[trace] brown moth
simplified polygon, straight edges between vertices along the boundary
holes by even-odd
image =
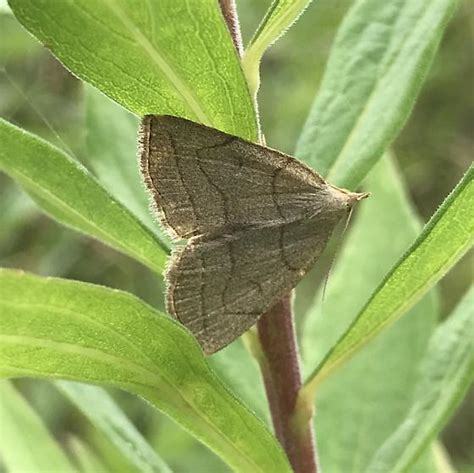
[[[141,129],[141,170],[163,224],[175,238],[189,240],[174,251],[167,270],[167,310],[193,333],[206,353],[212,353],[224,347],[256,323],[259,317],[297,284],[319,257],[336,225],[348,212],[354,203],[366,197],[367,193],[353,193],[330,185],[314,171],[291,156],[179,117],[150,115],[143,118]]]

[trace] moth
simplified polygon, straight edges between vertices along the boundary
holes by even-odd
[[[330,185],[317,173],[291,156],[185,119],[171,116],[148,115],[143,118],[140,133],[140,160],[141,170],[162,224],[175,239],[187,240],[186,244],[177,246],[171,257],[166,274],[167,286],[166,302],[168,312],[192,332],[208,355],[226,346],[255,324],[258,318],[297,284],[320,256],[335,227],[357,201],[367,197],[368,193],[355,193]]]

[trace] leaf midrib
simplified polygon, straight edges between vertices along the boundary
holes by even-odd
[[[377,95],[380,85],[387,76],[389,71],[394,67],[394,64],[401,55],[401,51],[405,49],[412,37],[418,33],[416,26],[411,29],[409,34],[403,37],[402,43],[399,49],[399,54],[395,55],[389,63],[384,68],[385,73],[378,76],[372,88],[372,90],[363,107],[358,114],[357,119],[338,154],[333,162],[326,175],[327,180],[331,182],[334,180],[334,176],[341,166],[342,157],[357,134],[362,120],[368,112],[372,103]],[[431,10],[428,8],[423,16],[418,21],[415,25],[425,22],[426,12]],[[420,52],[421,56],[429,46],[427,46]],[[391,35],[393,37],[393,29]],[[392,41],[388,40],[387,43]]]
[[[120,358],[95,348],[83,347],[79,347],[78,345],[65,342],[53,341],[44,338],[15,335],[10,335],[0,334],[0,340],[4,340],[7,343],[15,343],[20,344],[23,339],[31,342],[22,344],[27,345],[35,345],[61,352],[61,347],[68,347],[66,351],[78,354],[86,354],[87,357],[98,361],[109,360],[112,366],[126,366],[133,374],[137,370],[143,374],[151,377],[155,382],[150,385],[142,385],[148,388],[155,388],[159,391],[161,386],[156,381],[164,381],[172,390],[176,392],[182,400],[190,409],[198,417],[217,434],[226,439],[226,444],[241,457],[245,458],[248,464],[253,466],[255,471],[261,471],[261,468],[227,436],[223,430],[218,428],[193,405],[174,383],[158,373],[151,371],[144,366],[136,363],[131,363],[124,358]],[[21,304],[2,301],[0,305],[24,308],[32,306],[51,310],[51,306],[39,304]],[[87,317],[70,310],[54,308],[57,312],[69,313],[75,318],[85,318],[86,320],[93,321]],[[111,384],[117,385],[117,382],[112,381]],[[97,322],[97,325],[108,328]],[[140,383],[134,383],[130,385],[140,385]],[[152,361],[146,354],[145,357]],[[13,342],[8,340],[13,338]]]
[[[448,362],[448,369],[446,370],[446,374],[439,383],[441,385],[446,385],[445,380],[452,380],[452,375],[453,367],[456,368],[459,362],[459,358],[463,358],[463,365],[471,363],[469,359],[464,359],[463,353],[466,352],[469,354],[472,343],[468,340],[464,343],[466,344],[458,345],[458,354],[450,358]],[[449,401],[452,397],[452,390],[441,389],[436,404],[442,403],[445,406],[447,397]],[[406,463],[405,457],[410,455],[409,449],[406,449],[403,455],[399,457],[393,468],[393,472],[402,471],[397,469],[397,465]],[[463,370],[453,369],[457,375],[455,376],[456,380],[460,377],[464,377],[466,374]],[[421,435],[426,435],[427,428],[426,427]],[[455,382],[454,384],[459,391],[458,383]],[[468,319],[464,325],[468,325],[469,320]],[[470,377],[473,378],[474,374]]]
[[[136,41],[148,55],[154,63],[167,79],[168,83],[178,94],[187,105],[200,122],[208,126],[212,126],[212,122],[202,108],[197,100],[193,91],[180,77],[173,68],[155,46],[151,44],[147,37],[129,20],[114,0],[105,0],[108,7],[112,12],[122,23],[129,31]]]
[[[87,227],[94,229],[98,235],[111,242],[123,251],[125,250],[129,256],[132,254],[148,267],[161,274],[162,268],[158,266],[153,262],[146,258],[133,247],[123,243],[107,231],[98,226],[93,220],[88,220],[80,213],[55,194],[48,189],[42,186],[16,167],[11,173],[18,176],[27,183],[28,187],[41,196],[43,196],[52,201],[67,215],[68,212],[72,213],[83,224]],[[152,234],[141,222],[136,222],[143,231],[147,233],[148,240],[156,244],[161,250],[161,247]],[[130,217],[129,212],[119,201],[113,201],[114,205],[118,206],[123,212],[129,222],[135,223],[135,219]],[[84,232],[84,230],[75,227],[80,231]],[[86,177],[93,179],[90,175]],[[75,225],[71,223],[69,225]]]
[[[379,333],[385,327],[391,323],[392,319],[400,313],[404,311],[407,306],[413,305],[421,298],[420,294],[423,290],[423,288],[430,285],[432,281],[437,279],[439,274],[442,273],[444,268],[451,265],[453,261],[457,260],[463,253],[469,245],[469,241],[468,239],[464,245],[459,247],[458,251],[452,254],[451,258],[438,268],[438,270],[424,283],[418,286],[409,299],[404,299],[402,303],[397,306],[391,311],[391,315],[380,324],[374,325],[372,330],[363,338],[357,340],[355,344],[348,345],[346,350],[340,353],[338,357],[334,360],[335,362],[327,365],[327,370],[322,370],[321,373],[322,374],[321,379],[324,377],[343,361],[358,348],[364,345],[369,341],[373,339],[375,334]],[[380,291],[376,291],[375,296]]]

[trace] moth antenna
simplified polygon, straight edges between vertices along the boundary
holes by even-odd
[[[342,241],[347,230],[353,213],[353,206],[351,206],[350,210],[347,217],[341,234],[337,242],[336,248],[328,269],[324,278],[321,301],[321,306],[324,304],[327,286],[330,275],[332,271],[335,260],[339,253],[341,246]]]

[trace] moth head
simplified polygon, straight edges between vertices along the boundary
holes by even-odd
[[[347,211],[351,211],[356,203],[370,196],[370,192],[363,192],[359,193],[350,191],[346,189],[341,188],[333,187],[334,190],[343,204]]]
[[[355,193],[348,191],[346,191],[348,195],[348,197],[347,206],[350,211],[354,205],[354,204],[370,196],[370,192]]]
[[[328,194],[328,198],[341,204],[345,207],[350,208],[357,202],[368,197],[371,193],[365,192],[358,193],[350,191],[346,189],[337,187],[330,184],[326,182],[326,193]]]

